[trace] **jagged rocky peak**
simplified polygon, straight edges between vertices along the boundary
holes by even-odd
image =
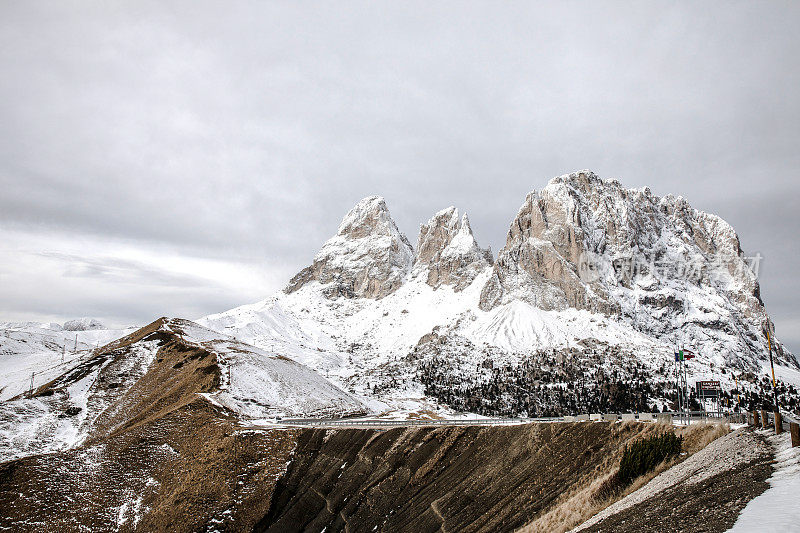
[[[452,285],[457,292],[470,285],[477,275],[493,263],[491,250],[481,248],[475,239],[466,212],[460,218],[458,210],[452,206],[438,212],[426,223],[421,225],[414,265],[414,274],[425,276],[426,283],[435,288],[443,284]]]
[[[355,239],[361,239],[366,237],[379,235],[392,236],[399,233],[386,205],[384,198],[379,196],[369,196],[358,202],[345,216],[339,226],[337,235]]]
[[[292,293],[313,280],[325,286],[323,291],[326,296],[332,298],[340,296],[351,298],[357,297],[380,298],[393,292],[400,287],[411,269],[413,258],[413,249],[407,238],[398,229],[382,197],[370,196],[357,203],[344,217],[335,236],[325,243],[311,265],[300,272],[291,280],[284,292]]]
[[[578,263],[584,249],[585,232],[581,210],[577,208],[570,196],[562,191],[565,183],[570,183],[570,189],[587,192],[603,186],[604,182],[591,172],[584,171],[579,173],[555,178],[540,192],[534,191],[529,193],[511,224],[504,248],[500,251],[491,276],[481,294],[480,307],[485,310],[518,298],[544,310],[556,310],[572,307],[612,314],[619,311],[602,290],[593,291],[579,276]]]
[[[640,330],[658,337],[684,335],[689,338],[709,337],[701,331],[719,330],[708,349],[729,355],[749,353],[761,359],[766,351],[761,326],[768,318],[759,296],[757,278],[732,228],[721,218],[694,209],[683,198],[671,196],[659,198],[648,189],[625,189],[617,180],[603,180],[588,170],[553,178],[543,190],[530,192],[511,224],[505,245],[481,294],[480,307],[485,311],[518,298],[543,309],[577,308],[618,316]]]

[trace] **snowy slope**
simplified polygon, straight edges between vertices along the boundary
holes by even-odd
[[[43,384],[62,373],[82,358],[91,356],[94,349],[134,331],[136,328],[119,330],[98,328],[96,320],[82,319],[78,321],[69,321],[66,325],[77,328],[77,324],[92,326],[82,329],[66,329],[57,323],[0,323],[0,401],[6,400],[30,389],[31,374],[34,374],[34,387]]]
[[[201,347],[215,354],[220,367],[222,379],[218,390],[207,394],[207,397],[231,409],[245,419],[255,420],[268,418],[294,416],[316,417],[337,416],[366,412],[366,407],[358,398],[340,389],[311,369],[293,360],[252,346],[189,321],[173,319],[164,326],[166,330],[178,333],[183,343]]]
[[[736,533],[743,533],[755,531],[768,531],[775,533],[796,531],[798,522],[800,518],[800,508],[797,504],[797,497],[800,490],[800,448],[791,447],[791,436],[785,432],[780,435],[774,435],[770,432],[764,431],[776,452],[775,463],[775,470],[768,480],[770,488],[749,502],[739,516],[733,527],[729,531]]]

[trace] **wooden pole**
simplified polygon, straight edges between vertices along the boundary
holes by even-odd
[[[781,415],[779,411],[775,411],[774,414],[774,419],[775,433],[776,435],[781,434],[783,430],[782,427],[782,420]]]
[[[800,447],[800,424],[791,421],[790,425],[791,443],[792,447]]]

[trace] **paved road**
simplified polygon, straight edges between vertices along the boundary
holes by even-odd
[[[299,418],[283,419],[272,424],[244,426],[249,429],[267,429],[277,427],[323,427],[330,428],[395,427],[424,426],[481,426],[514,425],[532,423],[546,423],[579,421],[572,417],[539,417],[535,418],[481,418],[426,420],[395,420],[373,419],[337,419]],[[710,420],[706,417],[693,416],[692,421]],[[653,422],[652,418],[644,421]],[[677,417],[673,422],[678,423]]]

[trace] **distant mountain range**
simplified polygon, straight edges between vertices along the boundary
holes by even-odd
[[[737,377],[750,381],[755,395],[761,386],[759,380],[769,359],[765,330],[772,325],[759,293],[757,261],[745,256],[735,231],[722,218],[694,209],[682,197],[657,197],[647,189],[626,189],[614,180],[603,180],[587,170],[552,179],[544,189],[529,193],[509,227],[506,243],[496,259],[476,242],[467,216],[452,206],[433,215],[420,229],[416,247],[398,229],[382,197],[365,197],[351,210],[308,267],[299,272],[280,293],[261,302],[203,318],[199,323],[267,350],[286,355],[318,371],[353,392],[374,402],[372,407],[401,416],[418,411],[470,410],[486,414],[557,414],[579,409],[664,409],[674,391],[674,351],[683,346],[700,354],[691,364],[692,377],[720,378],[731,390]],[[791,383],[800,382],[797,359],[776,339],[772,344],[781,375]]]

